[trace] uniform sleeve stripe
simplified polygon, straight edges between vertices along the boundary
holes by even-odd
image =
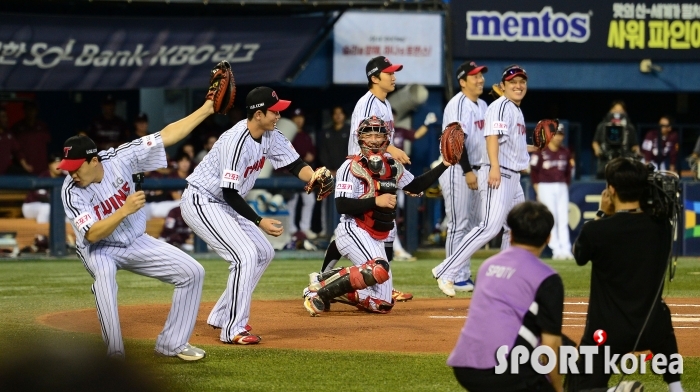
[[[504,117],[506,106],[509,101],[510,100],[504,99],[500,104],[498,114],[498,120],[500,121],[504,121]]]
[[[374,99],[376,99],[376,97],[372,94],[365,107],[365,111],[363,119],[364,118],[366,118],[370,116],[371,114],[371,110]]]
[[[457,114],[458,120],[461,124],[462,120],[462,106],[466,97],[463,93],[462,95],[459,99],[457,107]],[[446,126],[446,124],[443,124],[443,126]]]
[[[251,133],[246,129],[241,135],[234,149],[234,151],[232,159],[231,170],[235,170],[237,165],[239,161],[239,159],[242,154],[242,147],[244,146],[245,142],[247,136]]]
[[[116,157],[118,153],[122,150],[123,150],[132,146],[137,146],[142,144],[144,142],[139,138],[127,143],[125,143],[119,146],[111,152],[108,152],[102,155],[101,158],[103,161],[112,158]]]
[[[70,191],[75,185],[74,181],[64,189],[64,197],[66,201],[66,205],[76,217],[80,215],[79,210],[73,205],[72,200],[72,195]]]

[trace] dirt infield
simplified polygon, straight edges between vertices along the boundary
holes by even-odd
[[[262,347],[300,349],[389,351],[402,352],[449,353],[453,347],[464,323],[469,300],[465,298],[445,299],[416,300],[396,305],[392,313],[385,315],[368,314],[346,305],[334,304],[331,311],[319,317],[309,317],[300,300],[288,301],[253,301],[250,323],[253,327],[253,332],[263,337]],[[667,301],[673,315],[673,322],[681,354],[685,356],[700,356],[700,298],[675,298]],[[170,305],[152,305],[148,306],[123,306],[119,309],[124,337],[132,338],[155,339],[162,328]],[[101,333],[94,308],[42,315],[36,319],[39,323],[63,330],[91,333]],[[587,307],[586,299],[567,298],[564,310],[564,333],[579,342],[584,327]],[[196,344],[219,344],[219,332],[206,325],[206,318],[214,303],[204,303],[201,307],[193,336],[189,342]]]

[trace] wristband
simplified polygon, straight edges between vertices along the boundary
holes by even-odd
[[[602,210],[598,210],[596,213],[596,217],[601,218],[607,217],[608,215]]]
[[[256,226],[260,226],[259,225],[263,218],[259,216],[255,219],[255,221],[254,222]]]

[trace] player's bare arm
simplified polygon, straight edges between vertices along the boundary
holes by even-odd
[[[307,165],[302,168],[298,174],[298,178],[303,181],[305,182],[309,182],[313,176],[314,172],[314,170],[309,166]]]
[[[214,114],[214,106],[213,101],[206,100],[202,106],[191,114],[184,118],[168,125],[160,131],[164,147],[170,146],[178,142],[191,133],[193,129],[208,117],[209,115]]]
[[[559,348],[562,343],[562,339],[560,335],[554,335],[543,331],[541,335],[541,343],[543,346],[547,346],[551,348],[555,353],[559,353]],[[559,373],[558,359],[555,354],[556,361],[555,365],[552,371],[548,374],[550,382],[556,392],[563,392],[563,379],[561,374]]]
[[[499,137],[496,135],[490,135],[486,137],[487,150],[490,166],[488,182],[489,187],[496,189],[500,186],[501,178],[500,167],[498,158],[499,148]]]
[[[114,213],[105,219],[99,220],[91,226],[84,238],[91,243],[94,243],[103,239],[112,234],[125,218],[143,208],[145,204],[145,194],[142,190],[129,195],[123,205]]]
[[[389,145],[386,150],[394,159],[402,164],[411,164],[410,159],[406,153],[402,150],[392,145]]]
[[[478,188],[478,179],[476,175],[473,171],[472,171],[465,173],[465,181],[467,185],[470,190],[477,190]]]

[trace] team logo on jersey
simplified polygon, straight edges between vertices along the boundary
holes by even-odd
[[[483,120],[478,120],[474,122],[474,124],[479,130],[483,130],[484,125],[485,121]]]
[[[261,170],[263,167],[266,159],[264,155],[260,160],[252,165],[247,167],[244,173],[244,178],[247,178],[249,174],[253,173],[253,172]]]
[[[500,121],[494,121],[492,124],[492,126],[493,130],[502,131],[506,131],[508,128],[507,123]]]
[[[130,187],[128,182],[124,182],[121,188],[114,195],[94,206],[93,207],[94,211],[97,216],[98,220],[100,220],[104,217],[106,217],[115,211],[123,205],[126,200],[128,195],[130,192]]]
[[[149,149],[155,146],[156,143],[154,135],[150,134],[152,135],[147,135],[141,138],[142,142],[143,142],[142,145],[144,149]]]
[[[341,192],[348,193],[352,193],[354,188],[352,183],[351,182],[341,181],[337,181],[336,184],[336,191]]]
[[[70,150],[72,149],[72,146],[68,146],[70,147],[64,147],[64,158],[67,158]]]
[[[240,174],[237,172],[229,169],[225,169],[223,173],[222,178],[222,182],[226,182],[231,183],[238,184],[240,180]]]
[[[519,134],[524,135],[526,134],[526,128],[524,124],[516,124],[517,129]]]
[[[93,223],[93,219],[91,215],[87,212],[80,215],[74,219],[74,223],[78,230],[82,230],[85,226],[91,223]]]

